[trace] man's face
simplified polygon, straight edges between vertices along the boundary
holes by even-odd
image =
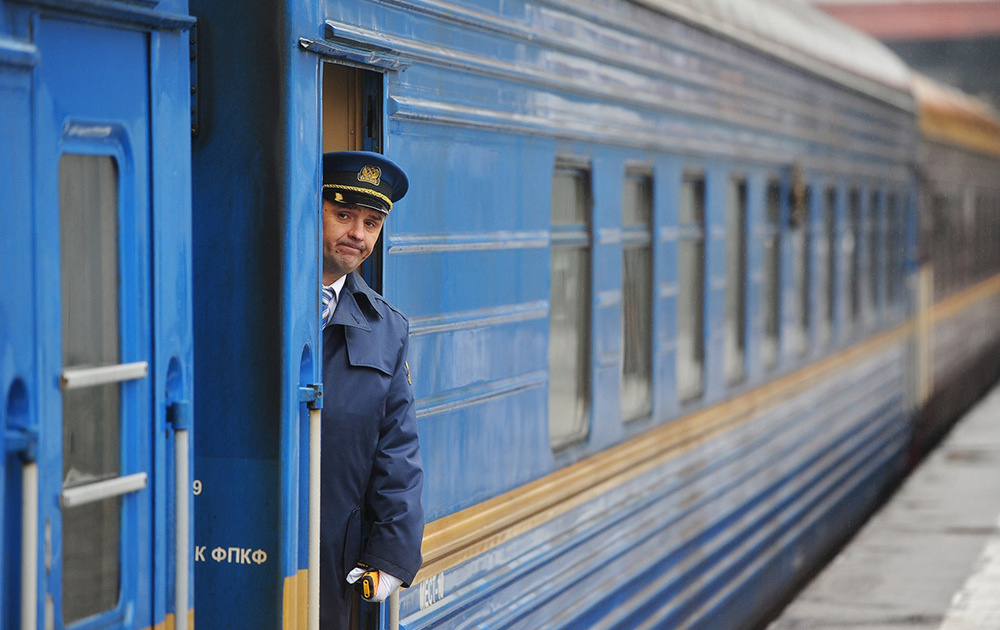
[[[371,253],[382,228],[385,215],[377,210],[361,206],[337,204],[323,199],[323,282],[326,286],[339,278],[357,269]]]

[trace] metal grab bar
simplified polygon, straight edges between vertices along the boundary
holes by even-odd
[[[188,589],[189,559],[188,555],[189,539],[189,460],[189,435],[187,430],[175,430],[175,495],[176,499],[175,516],[175,559],[176,563],[175,582],[175,621],[174,626],[175,630],[188,630]]]
[[[388,599],[388,630],[399,630],[399,592],[397,589]]]
[[[60,377],[60,387],[65,390],[94,386],[144,378],[148,373],[148,363],[144,361],[130,363],[93,367],[68,368],[64,369]]]
[[[321,449],[321,409],[309,409],[309,489],[308,528],[308,625],[308,630],[319,630],[319,609],[320,577],[319,573],[320,549],[320,483],[321,469],[320,465]]]
[[[22,551],[21,574],[21,630],[37,630],[37,612],[38,552],[38,467],[36,462],[24,463],[22,470],[22,521],[21,544]]]
[[[64,489],[60,497],[60,504],[62,508],[70,508],[137,491],[145,488],[148,483],[148,475],[144,472],[129,475]]]

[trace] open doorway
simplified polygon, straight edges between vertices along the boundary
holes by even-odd
[[[381,153],[383,144],[382,129],[383,77],[381,73],[333,63],[324,63],[322,75],[322,152],[349,150],[363,150]],[[381,234],[372,254],[363,264],[360,273],[371,288],[382,293],[383,238]]]

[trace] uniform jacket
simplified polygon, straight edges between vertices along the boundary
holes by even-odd
[[[346,628],[352,587],[344,581],[349,571],[360,563],[390,573],[409,586],[422,562],[420,550],[424,523],[421,499],[423,479],[413,398],[407,366],[408,320],[368,286],[356,272],[347,276],[330,325],[323,330],[323,377],[321,505],[321,627],[325,630]]]

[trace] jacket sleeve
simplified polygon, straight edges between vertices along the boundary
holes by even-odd
[[[422,561],[421,550],[424,522],[421,498],[423,483],[422,463],[419,449],[415,409],[406,360],[408,345],[408,333],[404,325],[400,348],[386,400],[368,491],[368,518],[370,525],[369,537],[360,561],[367,565],[384,571],[402,580],[404,586],[409,586],[420,567]]]

